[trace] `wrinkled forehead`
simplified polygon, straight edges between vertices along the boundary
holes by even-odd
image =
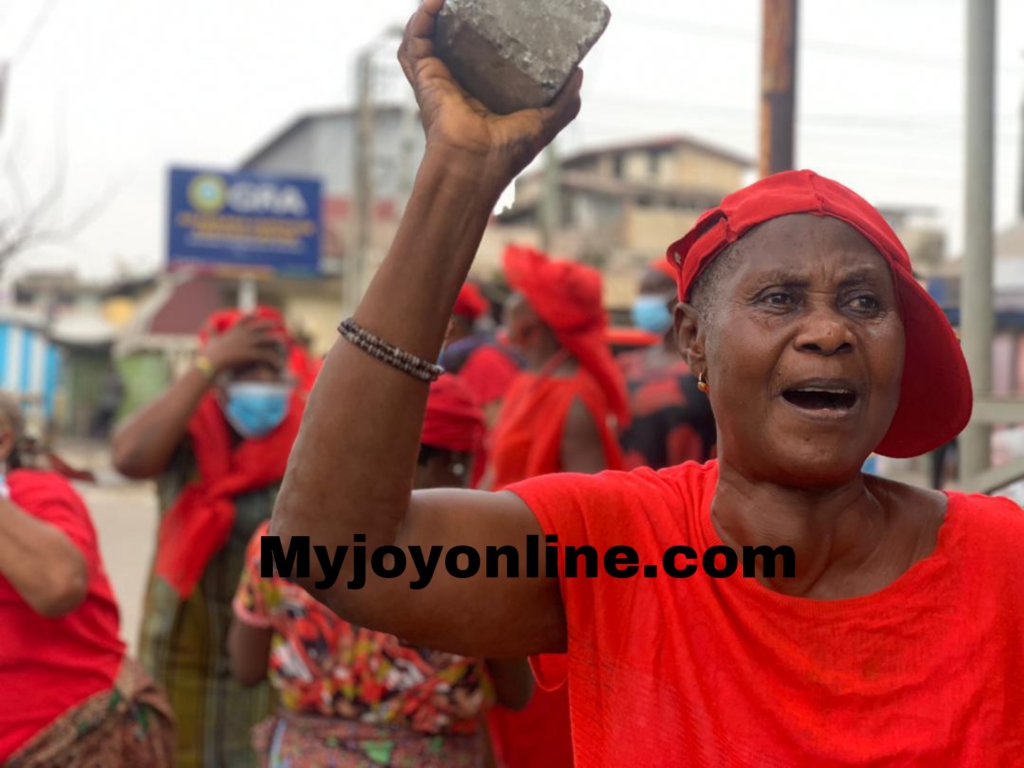
[[[737,243],[738,257],[735,264],[737,271],[748,275],[765,272],[784,272],[810,279],[814,277],[843,277],[852,273],[874,274],[891,281],[893,276],[887,261],[863,234],[848,223],[835,218],[803,214],[796,214],[773,219],[758,226],[742,237]]]

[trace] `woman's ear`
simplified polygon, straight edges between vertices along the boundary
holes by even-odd
[[[678,349],[692,371],[705,366],[705,347],[704,342],[705,336],[699,315],[692,305],[680,302],[676,307],[674,322]]]

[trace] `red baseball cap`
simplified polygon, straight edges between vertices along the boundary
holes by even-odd
[[[838,219],[855,228],[873,245],[890,266],[901,305],[906,339],[906,348],[900,400],[890,428],[875,452],[895,459],[921,455],[952,441],[968,423],[972,412],[973,394],[969,372],[957,337],[942,309],[916,280],[907,251],[881,214],[865,200],[845,186],[806,170],[776,174],[728,196],[719,206],[704,213],[688,234],[668,248],[668,260],[677,273],[680,301],[688,301],[696,279],[725,249],[760,224],[786,215],[807,214]]]

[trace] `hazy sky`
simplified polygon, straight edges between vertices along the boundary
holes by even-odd
[[[255,146],[307,110],[352,104],[354,89],[353,60],[358,50],[390,24],[405,23],[415,0],[244,0],[57,0],[31,48],[12,66],[0,152],[14,152],[32,189],[39,193],[51,177],[59,146],[66,147],[68,172],[67,219],[113,188],[117,190],[100,217],[64,248],[38,250],[27,263],[75,263],[89,278],[108,276],[119,262],[137,272],[155,269],[164,259],[165,168],[174,162],[230,168]],[[802,0],[797,163],[847,183],[877,204],[936,205],[956,247],[962,238],[965,11],[967,0]],[[620,139],[685,133],[755,157],[757,126],[760,0],[610,0],[612,25],[586,62],[583,114],[561,139],[563,152]],[[1003,0],[999,4],[997,183],[998,224],[1014,221],[1020,193],[1021,102],[1024,97],[1024,2]],[[12,55],[46,0],[0,0],[0,58]]]

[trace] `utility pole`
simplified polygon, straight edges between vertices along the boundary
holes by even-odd
[[[555,142],[552,142],[544,152],[545,163],[541,204],[539,210],[539,217],[541,240],[541,249],[548,254],[554,249],[555,238],[561,223],[560,168]]]
[[[354,187],[353,191],[356,235],[351,253],[346,253],[343,270],[343,305],[349,313],[354,312],[362,296],[373,249],[374,203],[376,192],[374,187],[375,159],[374,139],[377,119],[374,102],[375,75],[374,56],[388,43],[402,38],[405,29],[400,26],[390,26],[364,48],[356,60],[357,82],[357,121],[354,166]]]
[[[356,236],[353,251],[347,255],[344,273],[344,303],[348,314],[354,313],[362,295],[364,275],[372,247],[374,190],[373,185],[374,122],[373,87],[373,48],[369,48],[360,55],[357,61],[358,95],[357,110],[357,132],[355,144],[355,163],[354,208],[356,228]]]
[[[798,15],[798,0],[763,0],[763,38],[760,155],[759,169],[761,178],[777,173],[794,169],[794,164]]]
[[[991,392],[991,359],[994,328],[993,295],[993,231],[996,35],[996,0],[967,0],[966,150],[965,221],[966,219],[961,325],[963,348],[970,371],[976,397],[988,397]],[[960,438],[961,482],[965,481],[988,469],[990,462],[990,429],[988,425],[972,421]]]

